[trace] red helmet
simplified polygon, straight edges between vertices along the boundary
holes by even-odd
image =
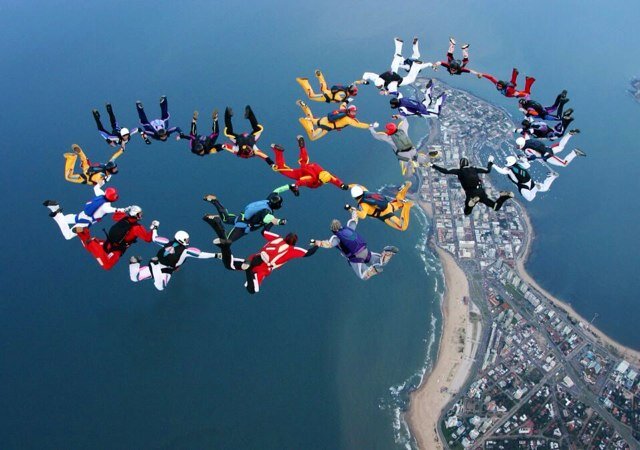
[[[358,94],[358,90],[357,86],[353,85],[349,85],[347,91],[348,89],[348,93],[352,96],[356,96]]]
[[[105,189],[105,195],[104,193],[105,199],[109,202],[114,202],[118,200],[119,196],[117,189],[113,187],[109,187]]]
[[[357,107],[354,105],[349,105],[347,108],[347,114],[351,117],[355,117],[355,116],[357,112]]]
[[[386,127],[386,134],[390,135],[394,134],[397,130],[397,126],[395,123],[391,122],[389,123],[387,123],[385,129]]]

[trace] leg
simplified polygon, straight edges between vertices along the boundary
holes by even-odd
[[[226,240],[226,231],[219,216],[205,215],[202,219],[208,224],[209,224],[214,231],[219,240]]]
[[[411,68],[408,73],[406,77],[405,76],[399,84],[399,86],[407,86],[415,82],[416,79],[419,73],[422,69],[423,65],[416,62],[416,63],[412,64]]]
[[[75,215],[73,214],[63,215],[62,213],[58,213],[53,216],[54,221],[56,222],[59,227],[61,232],[66,240],[72,239],[76,237],[76,233],[68,226],[71,224],[75,224]]]
[[[513,68],[510,82],[515,86],[513,87],[517,86],[517,78],[519,74],[517,68]]]
[[[493,209],[496,211],[500,210],[503,204],[508,200],[514,196],[512,192],[510,192],[502,191],[500,196],[495,202]]]
[[[166,96],[162,96],[160,99],[161,116],[161,120],[166,122],[169,118],[168,108],[168,104]]]
[[[300,85],[309,99],[315,101],[320,101],[324,103],[325,99],[323,94],[316,94],[310,84],[307,78],[296,78],[296,80]],[[321,89],[322,91],[322,84]]]
[[[236,219],[236,215],[229,213],[227,209],[221,203],[217,198],[213,198],[215,199],[209,200],[214,206],[219,214],[222,221],[227,224],[234,224]]]
[[[385,220],[385,223],[391,227],[400,231],[404,231],[408,228],[410,219],[410,212],[413,202],[405,202],[402,207],[400,217],[393,216]]]
[[[151,272],[149,266],[145,266],[141,267],[139,262],[136,259],[136,262],[131,262],[129,268],[130,278],[132,282],[143,281],[152,277]]]
[[[421,55],[420,55],[418,38],[417,37],[413,39],[412,52],[411,59],[418,60],[419,60]]]
[[[245,109],[245,118],[248,119],[251,125],[252,129],[252,134],[256,134],[262,132],[263,127],[260,126],[250,106],[248,104]]]
[[[528,96],[530,95],[530,92],[531,88],[535,81],[535,78],[533,77],[526,77],[525,80],[525,87],[523,92]]]
[[[236,137],[236,135],[233,130],[232,119],[231,119],[233,114],[230,108],[226,106],[224,116],[225,128],[224,132],[226,135]]]
[[[94,109],[93,112],[93,116],[96,123],[97,128],[100,132],[105,134],[106,135],[111,134],[107,132],[104,128],[101,121],[99,111]]]
[[[138,101],[137,103],[136,101],[136,107],[138,114],[140,122],[143,125],[150,125],[149,121],[144,110],[142,103]]]
[[[465,191],[466,197],[465,195],[464,206],[464,215],[468,216],[469,215],[470,215],[474,207],[477,202],[477,198],[475,195],[473,191]]]
[[[585,153],[577,149],[574,149],[563,159],[555,155],[548,159],[546,162],[552,165],[565,167],[571,163],[577,156],[586,156]]]
[[[234,227],[229,234],[227,238],[233,242],[237,241],[238,240],[247,234],[247,227]]]
[[[108,113],[110,121],[110,124],[113,131],[113,134],[118,134],[120,130],[120,128],[118,124],[112,108],[112,105],[109,103],[106,104],[106,109]]]
[[[431,114],[438,116],[440,115],[442,107],[443,104],[446,99],[446,93],[442,93],[437,99],[433,108],[428,108],[427,111]]]
[[[154,280],[154,285],[157,290],[162,291],[168,284],[172,274],[164,273],[162,271],[162,265],[158,263],[151,261],[149,266]]]
[[[66,180],[75,183],[86,183],[86,178],[79,174],[74,173],[75,164],[77,159],[77,155],[73,153],[64,153],[65,163],[64,176]]]
[[[537,188],[537,192],[547,192],[550,188],[552,184],[558,177],[559,176],[555,173],[550,173],[544,181],[543,183],[536,183],[535,185],[536,190]]]
[[[413,184],[409,181],[408,180],[398,192],[395,198],[395,200],[399,201],[403,201],[404,200],[406,196],[408,191],[412,185]]]
[[[393,57],[391,64],[391,71],[397,74],[400,67],[404,62],[404,58],[402,56],[402,49],[403,43],[401,39],[395,38],[394,41],[395,49]]]
[[[367,272],[368,267],[366,264],[362,263],[349,262],[349,264],[356,274],[360,279],[365,280],[365,275]]]
[[[558,143],[550,145],[552,150],[554,155],[558,155],[557,154],[562,152],[572,135],[573,134],[569,133],[562,137],[562,138]]]
[[[315,75],[319,83],[320,88],[321,92],[323,92],[329,90],[328,86],[322,72],[319,70],[315,70]]]
[[[534,200],[536,195],[539,190],[537,186],[537,185],[530,189],[522,189],[521,188],[520,193],[524,199],[530,202]]]

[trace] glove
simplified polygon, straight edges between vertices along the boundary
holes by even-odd
[[[287,221],[286,219],[279,219],[278,221],[278,225],[286,225]]]
[[[369,85],[371,83],[367,80],[365,80],[361,83],[365,85]]]
[[[310,239],[310,245],[315,246],[316,244],[316,240],[314,239]]]
[[[349,190],[349,186],[348,185],[343,183],[343,184],[340,185],[340,189],[345,190]]]
[[[273,171],[277,171],[278,169],[277,165],[274,163],[269,167],[271,167]]]
[[[176,141],[179,141],[181,138],[179,134],[176,136]]]
[[[373,128],[377,128],[379,125],[379,123],[377,122],[375,122],[372,124]]]
[[[488,159],[488,162],[493,162],[494,160],[494,156],[492,155],[490,155]]]
[[[150,228],[153,229],[158,229],[160,222],[156,220],[153,220],[151,223]]]
[[[294,184],[290,184],[289,186],[289,190],[294,194],[294,196],[298,197],[300,194],[299,188]]]
[[[344,205],[344,209],[348,211],[351,210],[352,207],[350,206],[352,205],[346,204]]]

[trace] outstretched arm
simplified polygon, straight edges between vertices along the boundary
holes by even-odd
[[[493,83],[494,85],[498,83],[497,82],[498,80],[493,76],[489,74],[483,73],[477,73],[482,76],[481,77],[486,79]]]
[[[432,168],[441,173],[446,175],[449,174],[458,175],[460,171],[459,169],[447,169],[442,167],[435,164],[434,165],[433,163]]]
[[[186,257],[190,257],[200,259],[208,259],[217,258],[217,254],[215,253],[204,252],[197,248],[193,247],[188,247],[186,251],[185,250]]]

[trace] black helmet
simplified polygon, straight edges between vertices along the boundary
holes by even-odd
[[[525,119],[521,122],[521,123],[524,128],[529,128],[531,126],[531,122],[529,120]]]
[[[284,240],[288,245],[295,246],[298,240],[298,238],[297,234],[293,233],[290,233],[285,236]]]
[[[204,146],[200,141],[196,140],[194,143],[193,148],[192,147],[193,152],[199,155],[203,155],[205,152]]]
[[[504,81],[500,80],[496,82],[496,89],[500,90],[505,88],[507,85],[508,84]]]
[[[104,167],[106,171],[112,174],[114,174],[118,172],[118,168],[117,164],[113,161],[110,161],[106,163]]]
[[[454,60],[449,63],[450,70],[456,72],[460,71],[462,67],[461,68],[461,64],[459,60]]]
[[[281,196],[278,193],[272,192],[267,198],[270,207],[275,210],[276,209],[280,209],[282,205],[283,200]]]
[[[465,157],[464,157],[460,159],[459,163],[461,168],[469,166],[469,160]]]
[[[398,108],[400,105],[400,100],[397,98],[391,98],[390,100],[390,104],[393,109]]]

